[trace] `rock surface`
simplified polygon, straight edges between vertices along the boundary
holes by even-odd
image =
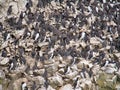
[[[74,90],[72,86],[70,85],[72,84],[69,84],[65,85],[58,90],[68,90],[66,89],[70,90]]]

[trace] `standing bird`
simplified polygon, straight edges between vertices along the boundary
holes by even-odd
[[[119,52],[120,50],[120,36],[118,36],[115,41],[115,47]]]
[[[7,15],[11,15],[12,11],[12,5],[10,5],[7,11]]]

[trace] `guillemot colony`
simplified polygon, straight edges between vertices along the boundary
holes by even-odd
[[[120,25],[120,0],[109,0],[111,1],[103,0],[4,0],[0,0],[0,52],[0,87],[4,90],[104,90],[109,90],[120,89],[120,72]]]

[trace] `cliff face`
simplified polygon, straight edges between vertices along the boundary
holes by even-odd
[[[119,0],[112,0],[108,1],[104,0],[0,0],[0,90],[69,90],[116,90],[120,90],[120,68],[120,32],[120,4]]]

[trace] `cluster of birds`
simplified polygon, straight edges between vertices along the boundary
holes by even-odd
[[[10,70],[14,70],[18,61],[19,58],[21,63],[25,64],[26,62],[24,56],[27,52],[32,58],[34,58],[39,61],[42,61],[54,58],[55,56],[59,56],[65,57],[69,56],[69,55],[73,57],[73,60],[76,57],[81,57],[89,60],[93,57],[93,53],[99,51],[99,46],[94,46],[94,48],[91,48],[90,42],[90,38],[93,37],[97,37],[101,39],[102,47],[107,47],[105,46],[110,45],[110,50],[109,48],[108,53],[113,53],[116,51],[114,50],[120,51],[120,4],[119,0],[112,0],[108,1],[104,0],[54,0],[55,2],[59,2],[60,7],[63,7],[59,10],[55,9],[49,13],[49,18],[47,21],[45,16],[46,12],[47,11],[40,12],[39,10],[45,8],[49,6],[53,0],[38,0],[38,3],[36,7],[37,8],[33,13],[31,9],[33,5],[33,4],[32,0],[28,0],[28,2],[26,5],[26,11],[21,11],[19,16],[17,17],[9,17],[5,19],[4,23],[7,23],[7,25],[2,22],[0,22],[0,33],[2,33],[3,40],[6,41],[11,39],[14,40],[11,45],[17,46],[20,42],[21,40],[25,40],[30,39],[34,40],[32,48],[32,51],[28,52],[25,51],[25,47],[19,46],[18,45],[18,49],[14,48],[15,50],[14,55],[9,57],[12,57],[9,63]],[[100,51],[99,56],[95,57],[93,63],[98,63],[102,65],[105,63],[102,61],[105,57],[105,55],[104,51]],[[11,32],[23,30],[21,29],[25,29],[24,34],[19,37],[16,36]],[[1,49],[1,57],[8,57],[8,53],[6,48]],[[71,46],[71,43],[79,41],[79,40],[85,42],[87,46],[83,47],[79,43]],[[42,42],[48,42],[48,45],[45,46],[45,49],[37,44]],[[12,10],[12,6],[9,6],[7,13],[8,16],[11,15]],[[109,24],[107,24],[113,21],[115,25]],[[25,23],[27,24],[23,24],[23,21],[27,22]],[[62,6],[62,4],[64,4],[67,6]],[[41,50],[42,54],[40,56],[40,52]],[[52,25],[51,22],[55,22]],[[12,49],[11,52],[13,52]]]

